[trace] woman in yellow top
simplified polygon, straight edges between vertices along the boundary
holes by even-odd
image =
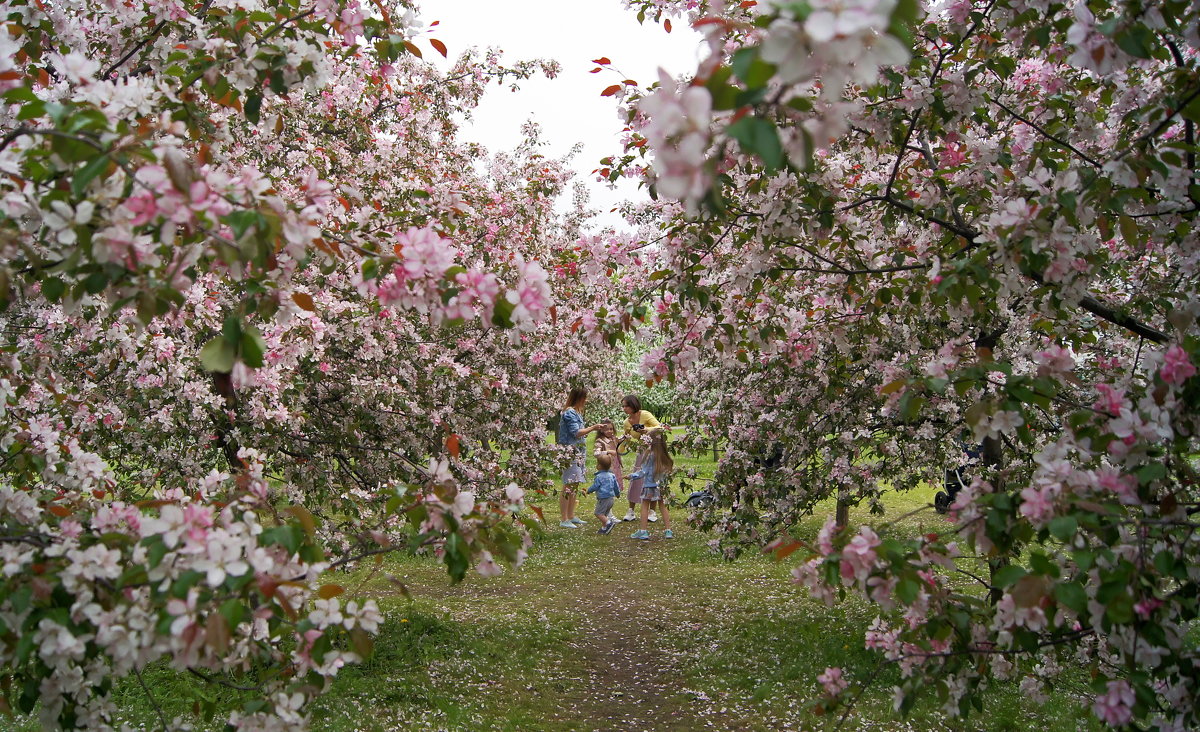
[[[624,435],[623,440],[635,447],[637,454],[633,470],[638,471],[649,454],[649,448],[641,442],[641,437],[652,430],[662,428],[661,423],[648,411],[643,409],[638,396],[631,394],[625,396],[622,401],[622,407],[627,416],[624,425]],[[637,519],[635,508],[641,501],[642,479],[631,479],[627,495],[629,503],[629,509],[623,521],[633,521]],[[649,521],[654,522],[658,520],[657,514],[651,510]]]

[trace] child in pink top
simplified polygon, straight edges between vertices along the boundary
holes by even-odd
[[[615,477],[616,483],[621,492],[625,491],[623,472],[622,458],[618,451],[618,440],[615,434],[615,428],[610,419],[599,424],[599,431],[595,439],[593,452],[595,456],[608,455],[611,459],[611,471]]]

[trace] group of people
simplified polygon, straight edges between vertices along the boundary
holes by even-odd
[[[561,527],[575,529],[586,524],[575,516],[581,486],[586,480],[586,437],[595,431],[594,452],[597,470],[586,492],[596,494],[595,516],[600,522],[599,533],[608,535],[619,521],[613,513],[614,505],[624,492],[629,506],[623,521],[640,520],[640,528],[630,536],[635,539],[650,540],[649,524],[662,520],[665,538],[672,538],[668,505],[665,499],[665,479],[675,466],[667,448],[666,428],[648,411],[643,409],[639,397],[631,394],[623,398],[622,407],[626,415],[622,436],[618,439],[613,421],[608,420],[587,426],[584,415],[588,392],[584,387],[572,388],[560,416],[557,442],[574,447],[572,462],[562,475],[563,492],[560,497]],[[626,486],[622,462],[622,452],[636,452],[636,458]]]

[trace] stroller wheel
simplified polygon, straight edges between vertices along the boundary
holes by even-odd
[[[949,495],[943,491],[939,491],[935,494],[934,501],[935,508],[938,513],[944,514],[948,512],[952,501]]]

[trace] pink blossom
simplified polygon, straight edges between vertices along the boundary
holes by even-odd
[[[1127,408],[1124,390],[1106,383],[1099,383],[1094,386],[1099,397],[1093,404],[1093,408],[1112,416],[1118,416],[1123,408]]]
[[[826,694],[832,697],[838,696],[848,687],[848,683],[843,676],[843,669],[839,667],[827,667],[824,672],[817,677],[818,682],[824,687]]]
[[[1058,492],[1055,486],[1040,486],[1031,484],[1025,487],[1020,493],[1022,501],[1019,511],[1020,514],[1026,516],[1034,525],[1039,526],[1045,525],[1055,514],[1054,502]]]
[[[1148,620],[1156,609],[1162,606],[1163,602],[1157,598],[1153,597],[1149,597],[1141,600],[1134,604],[1134,609],[1138,616],[1144,620]]]
[[[1164,353],[1164,364],[1158,372],[1163,381],[1169,384],[1177,385],[1181,384],[1196,373],[1196,369],[1190,360],[1189,354],[1178,345],[1174,344]]]
[[[1135,702],[1135,695],[1128,682],[1124,680],[1108,681],[1106,692],[1096,696],[1092,706],[1093,713],[1104,722],[1112,726],[1120,726],[1129,722],[1132,717],[1132,708]]]
[[[822,555],[827,556],[831,555],[834,550],[832,538],[837,529],[835,517],[830,516],[817,534],[817,549]]]
[[[877,556],[874,549],[882,542],[870,527],[864,526],[843,550],[840,568],[843,581],[847,583],[857,580],[861,582],[866,580],[870,573],[874,569]]]
[[[1072,371],[1075,366],[1074,355],[1070,348],[1056,345],[1039,352],[1036,356],[1036,360],[1042,365],[1044,369],[1052,373],[1066,373]]]

